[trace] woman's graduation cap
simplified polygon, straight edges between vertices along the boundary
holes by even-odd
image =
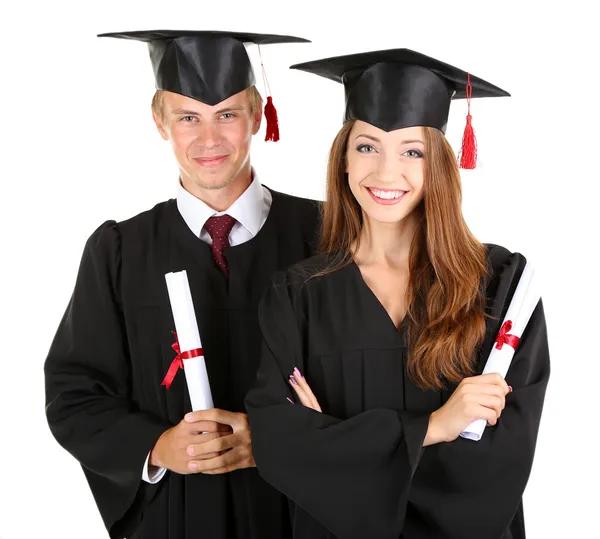
[[[258,45],[288,43],[305,43],[310,41],[302,38],[288,36],[220,31],[209,31],[156,30],[109,33],[99,34],[99,37],[110,37],[147,42],[156,83],[156,89],[177,93],[213,106],[255,84],[255,76],[244,43],[253,43]],[[267,136],[265,140],[279,140],[276,110],[272,103],[272,98],[268,94],[265,112],[267,123]],[[262,66],[265,83],[268,89],[264,67]]]
[[[470,104],[471,97],[486,97],[509,96],[509,93],[481,79],[450,65],[409,49],[390,49],[329,58],[294,65],[290,68],[306,71],[344,84],[346,103],[344,121],[361,120],[387,131],[414,126],[433,127],[445,133],[452,99],[466,98],[469,109],[460,160],[460,168],[475,168],[476,154],[476,143],[471,125]]]

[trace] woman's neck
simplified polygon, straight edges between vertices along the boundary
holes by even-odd
[[[399,222],[393,223],[385,223],[369,220],[368,216],[364,215],[358,250],[354,250],[353,257],[357,265],[375,265],[408,270],[409,266],[410,247],[415,233],[417,229],[419,217],[418,212],[414,211]]]

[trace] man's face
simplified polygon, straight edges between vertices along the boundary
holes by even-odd
[[[214,106],[207,105],[199,101],[168,91],[163,92],[162,118],[153,112],[154,119],[163,139],[170,141],[180,168],[180,175],[183,186],[189,189],[194,183],[198,188],[211,190],[222,189],[232,183],[249,164],[249,155],[252,136],[258,132],[260,126],[262,110],[252,112],[246,89]]]

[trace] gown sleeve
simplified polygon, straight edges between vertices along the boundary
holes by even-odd
[[[519,509],[532,466],[546,389],[550,373],[550,365],[546,326],[542,302],[540,300],[521,338],[506,376],[506,381],[514,390],[506,396],[506,405],[496,426],[486,428],[480,441],[476,442],[459,437],[454,442],[437,444],[426,448],[410,496],[410,505],[416,514],[427,515],[427,519],[411,519],[417,529],[406,529],[407,536],[431,533],[432,529],[443,530],[443,536],[465,539],[487,537],[503,537],[507,529],[516,525],[512,520]],[[498,247],[492,257],[495,272],[491,284],[491,311],[492,319],[479,368],[481,373],[526,263],[525,256]]]
[[[46,414],[52,434],[60,444],[80,462],[110,537],[121,537],[137,524],[146,503],[158,487],[142,481],[142,470],[146,457],[161,434],[172,426],[160,418],[138,410],[131,399],[131,371],[119,284],[121,256],[119,231],[115,221],[108,221],[98,228],[86,243],[73,293],[49,351],[45,364]]]
[[[288,284],[283,273],[275,275],[275,284],[266,291],[259,309],[259,317],[263,338],[261,362],[254,388],[247,395],[246,404],[253,435],[253,453],[261,476],[341,539],[398,539],[401,533],[410,483],[420,458],[429,420],[429,413],[401,412],[383,409],[371,410],[344,421],[288,401],[286,397],[294,397],[287,381],[295,365],[301,369],[304,364],[302,343],[305,330],[305,321],[297,301],[297,293]]]

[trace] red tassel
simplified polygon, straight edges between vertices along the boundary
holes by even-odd
[[[468,75],[468,82],[466,90],[466,94],[468,106],[467,122],[465,128],[462,141],[462,146],[459,157],[460,163],[460,168],[465,169],[473,169],[476,167],[477,153],[477,144],[472,124],[472,117],[470,111],[470,104],[472,93],[472,87],[470,81],[470,75]]]
[[[467,117],[467,123],[464,131],[462,143],[462,148],[460,154],[460,168],[465,169],[473,169],[476,167],[477,149],[476,139],[475,136],[471,121],[473,117],[469,114]]]
[[[265,104],[264,112],[267,123],[266,130],[266,134],[265,141],[271,141],[275,142],[279,141],[279,129],[277,112],[275,107],[273,104],[272,97],[268,95],[266,106]]]

